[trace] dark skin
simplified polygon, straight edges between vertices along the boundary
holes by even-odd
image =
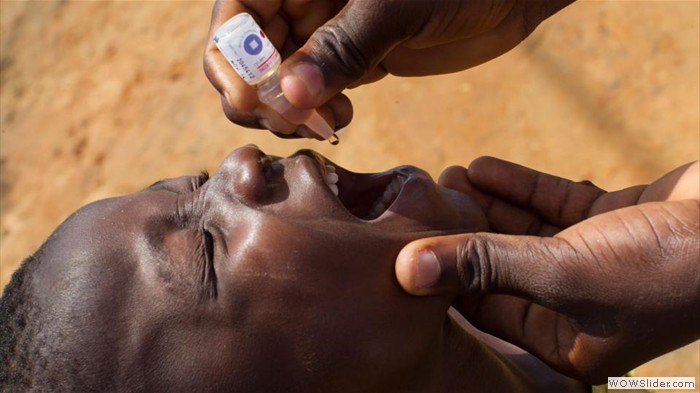
[[[253,16],[282,55],[281,84],[286,97],[295,106],[302,109],[317,108],[330,124],[339,129],[347,125],[353,116],[352,104],[342,92],[346,88],[374,82],[389,74],[400,76],[434,75],[460,71],[477,65],[502,55],[520,43],[543,21],[574,0],[451,0],[447,1],[419,0],[406,1],[402,0],[284,0],[266,1],[244,0],[217,0],[213,8],[210,29],[210,39],[219,26],[238,13],[247,12]],[[268,129],[280,135],[315,137],[304,127],[289,123],[258,100],[256,92],[238,76],[215,46],[213,40],[208,39],[204,55],[204,70],[212,85],[219,91],[224,112],[232,122],[249,127]]]
[[[482,315],[462,309],[480,323],[481,328],[531,350],[554,367],[589,382],[604,383],[608,375],[618,375],[654,357],[698,338],[699,241],[697,187],[700,175],[680,175],[694,192],[683,201],[670,199],[655,190],[675,187],[675,174],[659,180],[654,185],[610,193],[587,184],[579,184],[518,167],[481,160],[466,174],[446,176],[445,184],[485,195],[482,199],[498,201],[488,219],[493,230],[519,236],[466,235],[437,238],[409,244],[397,261],[397,277],[406,290],[417,295],[460,294],[483,306],[479,299],[501,299],[492,293],[515,294],[522,299],[507,298],[512,318],[506,321],[503,313]],[[373,82],[388,74],[403,76],[437,74],[463,70],[502,55],[527,37],[537,25],[573,1],[520,1],[516,0],[470,1],[383,1],[359,0],[343,2],[295,0],[263,2],[237,0],[216,2],[212,14],[211,31],[230,17],[242,11],[253,13],[285,58],[281,71],[283,91],[291,103],[301,108],[317,107],[330,123],[342,128],[352,117],[351,104],[340,92],[345,88]],[[210,41],[204,55],[205,72],[221,95],[225,113],[231,121],[253,127],[264,127],[279,133],[311,136],[305,128],[286,123],[259,103],[253,89],[241,82]],[[425,287],[416,284],[417,259],[426,250],[439,259],[444,277]],[[498,272],[484,278],[474,272]],[[543,322],[549,334],[540,334]],[[506,306],[494,301],[495,310]],[[533,187],[533,179],[544,179]],[[659,278],[646,286],[650,277]]]
[[[340,200],[323,181],[327,160],[307,151],[285,159],[267,156],[254,146],[243,147],[232,152],[209,181],[188,176],[164,181],[138,193],[96,202],[79,210],[57,229],[40,251],[45,258],[34,279],[40,306],[51,314],[51,319],[64,323],[62,330],[45,330],[49,341],[60,338],[66,343],[61,353],[83,365],[70,373],[95,389],[195,391],[390,391],[574,390],[582,386],[557,374],[530,355],[468,327],[457,314],[445,317],[454,295],[415,298],[403,291],[394,278],[394,259],[404,244],[426,236],[487,229],[483,211],[465,194],[437,186],[424,171],[405,166],[380,174],[356,174],[337,167]],[[369,220],[358,219],[368,208],[362,196],[375,198],[396,177],[402,180],[399,196],[379,217]],[[66,374],[66,363],[49,361],[49,374]]]
[[[649,360],[700,338],[700,315],[697,311],[700,300],[700,165],[697,161],[677,168],[649,185],[636,186],[609,193],[588,182],[577,183],[486,156],[477,160],[467,169],[460,167],[448,168],[441,177],[440,184],[472,195],[487,213],[490,227],[504,235],[484,234],[456,235],[413,242],[402,251],[397,262],[397,275],[403,287],[416,295],[461,294],[455,306],[480,328],[525,348],[564,373],[592,383],[604,383],[608,376],[618,376]],[[415,280],[415,255],[426,250],[436,256],[442,266],[439,276],[431,283],[422,285]]]

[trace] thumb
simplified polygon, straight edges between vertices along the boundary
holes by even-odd
[[[407,292],[416,295],[496,293],[512,294],[548,304],[561,298],[568,285],[567,272],[572,271],[558,266],[563,261],[570,261],[578,256],[567,243],[555,238],[505,235],[486,233],[454,235],[416,240],[404,247],[397,258],[395,268],[398,281]]]
[[[427,1],[397,1],[387,0],[379,2],[372,0],[359,0],[349,2],[337,15],[315,31],[303,46],[283,63],[281,71],[281,84],[285,95],[294,106],[301,108],[316,108],[353,83],[373,72],[379,63],[395,45],[418,30],[421,17],[428,13],[417,9],[426,7]]]

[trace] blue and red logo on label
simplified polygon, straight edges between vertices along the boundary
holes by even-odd
[[[256,84],[272,70],[279,66],[281,59],[279,54],[261,29],[249,14],[242,13],[235,16],[220,27],[215,34],[216,45],[243,80],[250,84]]]
[[[258,55],[262,51],[263,47],[263,43],[261,39],[258,35],[254,34],[250,34],[244,39],[243,46],[245,51],[250,55]]]

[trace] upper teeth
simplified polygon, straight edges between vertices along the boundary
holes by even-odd
[[[339,178],[336,172],[336,168],[331,165],[325,165],[326,171],[324,175],[324,180],[332,192],[338,197],[339,191],[337,184]]]

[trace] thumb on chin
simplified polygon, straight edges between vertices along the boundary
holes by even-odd
[[[441,237],[421,239],[411,242],[402,249],[397,258],[395,268],[397,278],[401,286],[409,293],[420,296],[430,295],[459,294],[464,286],[473,276],[469,269],[462,271],[462,267],[457,262],[457,258],[453,257],[467,240],[467,235],[453,235]]]

